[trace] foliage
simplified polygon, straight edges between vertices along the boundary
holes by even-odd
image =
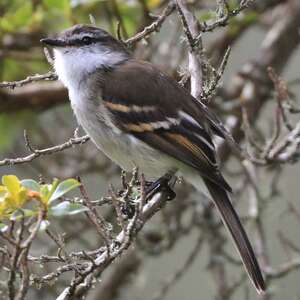
[[[77,180],[71,178],[60,182],[55,178],[51,184],[41,184],[32,179],[27,179],[21,180],[14,175],[4,175],[2,178],[2,185],[0,185],[0,222],[0,228],[2,231],[6,228],[5,223],[10,220],[18,220],[24,217],[28,217],[37,216],[41,209],[45,210],[47,219],[51,216],[59,216],[70,215],[85,211],[85,207],[79,204],[63,201],[56,204],[57,200],[61,199],[65,194],[81,185]]]
[[[44,56],[42,47],[39,43],[40,39],[48,35],[51,28],[51,33],[60,31],[77,23],[90,23],[89,14],[93,14],[98,24],[112,32],[116,33],[118,19],[113,17],[113,6],[106,1],[98,0],[77,1],[63,0],[52,0],[32,1],[12,0],[10,1],[0,1],[0,11],[5,13],[1,14],[0,23],[0,39],[6,41],[3,46],[8,48],[12,47],[11,42],[15,40],[18,45],[18,50],[19,54],[15,56],[6,55],[1,56],[0,65],[0,81],[4,80],[8,81],[22,79],[28,74],[42,73],[47,71],[49,67]],[[3,115],[0,110],[0,151],[5,151],[12,145],[17,135],[10,133],[20,132],[24,128],[23,124],[26,120],[26,114],[18,114],[15,118],[17,122],[11,120]],[[129,35],[137,31],[142,14],[138,1],[118,1],[119,9],[122,15],[124,26]],[[161,1],[157,0],[150,0],[145,1],[149,8],[153,9],[157,7]],[[33,114],[31,117],[34,120],[36,118]],[[10,132],[6,132],[9,128]]]

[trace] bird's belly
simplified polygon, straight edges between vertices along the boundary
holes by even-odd
[[[127,134],[120,131],[114,130],[106,125],[93,114],[88,115],[75,110],[75,113],[78,121],[95,144],[104,154],[126,171],[131,172],[136,167],[138,167],[139,171],[144,174],[148,180],[156,179],[163,175],[169,170],[174,168],[174,161],[164,154],[159,151],[153,149],[141,141]]]
[[[137,139],[122,132],[117,133],[104,125],[98,123],[98,126],[94,126],[97,122],[91,122],[83,118],[77,116],[79,122],[97,147],[108,157],[124,170],[130,173],[134,168],[138,167],[140,173],[144,174],[147,180],[155,180],[166,174],[169,170],[178,170],[177,174],[185,179],[198,190],[205,194],[207,198],[210,198],[208,191],[196,170],[179,161],[152,148]]]

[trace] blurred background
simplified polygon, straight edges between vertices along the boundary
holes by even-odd
[[[257,296],[245,274],[227,234],[214,210],[201,204],[200,198],[184,181],[176,186],[177,197],[149,221],[131,248],[107,268],[87,295],[85,299],[167,299],[300,299],[300,223],[299,184],[300,172],[298,160],[299,120],[298,107],[300,56],[299,48],[300,5],[297,0],[291,1],[267,0],[249,1],[249,7],[231,15],[224,23],[216,24],[224,17],[224,13],[241,7],[245,1],[190,1],[182,1],[203,27],[197,28],[202,35],[203,72],[205,76],[203,100],[219,115],[237,140],[255,159],[251,161],[239,156],[221,141],[217,140],[223,171],[234,190],[233,200],[243,220],[267,278],[269,293],[264,296]],[[78,23],[91,23],[91,16],[97,25],[116,35],[118,30],[136,58],[150,61],[174,77],[189,89],[188,45],[183,30],[181,19],[174,6],[163,20],[162,26],[144,38],[131,43],[128,39],[157,21],[171,1],[155,0],[27,0],[0,0],[0,81],[16,81],[38,73],[43,74],[51,70],[39,40]],[[34,149],[48,148],[65,142],[71,138],[78,125],[69,105],[67,92],[60,82],[54,80],[34,81],[11,88],[0,88],[0,163],[6,158],[26,157],[30,152],[24,139],[24,129]],[[23,164],[0,164],[0,175],[14,174],[21,178],[28,178],[50,182],[55,178],[63,179],[80,176],[91,199],[95,200],[107,195],[110,183],[118,190],[121,185],[119,168],[106,159],[90,141],[51,155],[43,156]],[[92,250],[100,246],[101,240],[83,214],[51,219],[50,229],[64,236],[68,251]],[[30,286],[26,299],[56,299],[73,275],[66,272],[52,282]],[[56,255],[58,246],[42,231],[34,242],[31,256]],[[60,263],[33,263],[29,271],[37,276],[43,276],[57,269]],[[98,208],[109,222],[114,223],[115,217],[110,206]],[[226,50],[230,46],[231,50],[223,75],[220,69]],[[3,281],[7,273],[2,268],[0,277]],[[3,299],[8,299],[1,284]],[[80,128],[78,135],[85,135]]]

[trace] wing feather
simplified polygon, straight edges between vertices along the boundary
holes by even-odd
[[[107,75],[102,96],[104,105],[110,112],[116,126],[125,132],[129,133],[150,146],[183,162],[199,171],[201,175],[220,185],[227,191],[232,191],[220,173],[217,165],[214,146],[211,138],[205,128],[207,122],[204,112],[193,97],[165,74],[157,70],[150,64],[143,62],[139,62],[132,60],[130,64],[126,63]],[[139,74],[144,73],[143,79]],[[131,87],[134,83],[134,89]]]

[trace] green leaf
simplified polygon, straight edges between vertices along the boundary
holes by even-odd
[[[49,200],[52,196],[57,188],[59,182],[58,179],[54,179],[52,184],[46,184],[42,185],[40,190],[41,192],[42,198],[42,202],[46,205],[48,205],[50,202],[50,200]]]
[[[40,189],[40,193],[41,193],[43,200],[44,198],[47,203],[49,197],[52,186],[51,184],[43,184]]]
[[[56,188],[56,189],[49,199],[49,203],[59,198],[68,192],[74,189],[79,186],[80,186],[80,184],[77,180],[70,178],[72,179],[68,179],[58,184],[58,185]]]
[[[0,232],[5,232],[8,228],[9,227],[5,224],[4,223],[0,223]]]
[[[28,209],[20,209],[16,210],[10,217],[10,220],[16,221],[19,220],[24,217],[31,217],[37,215],[37,211],[35,211]]]
[[[72,215],[80,213],[88,210],[87,207],[77,203],[71,203],[67,201],[64,201],[52,207],[51,208],[48,212],[48,214],[54,216],[58,217],[59,216]]]
[[[25,179],[21,181],[22,186],[23,186],[28,189],[33,191],[40,192],[40,187],[39,183],[34,180],[30,179]]]

